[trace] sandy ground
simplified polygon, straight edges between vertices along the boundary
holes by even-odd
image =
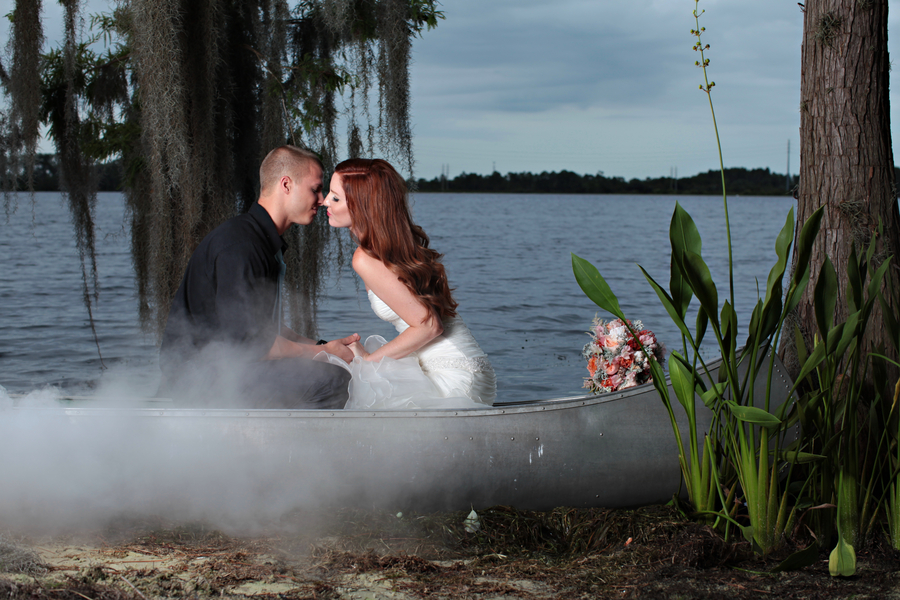
[[[227,534],[205,525],[139,524],[98,531],[48,536],[0,535],[0,599],[106,600],[168,598],[264,598],[350,600],[407,600],[425,598],[505,600],[539,600],[561,598],[720,598],[730,600],[749,598],[843,598],[900,600],[900,554],[876,542],[859,551],[859,574],[850,578],[831,578],[827,569],[827,551],[822,551],[812,565],[792,572],[775,572],[777,564],[795,549],[790,542],[780,555],[763,559],[752,554],[744,541],[726,542],[708,528],[686,521],[668,506],[634,510],[562,509],[539,514],[499,506],[480,513],[477,531],[467,530],[466,513],[408,516],[341,511],[326,519],[308,515],[263,532]]]
[[[147,598],[187,597],[322,598],[355,600],[406,599],[431,597],[528,598],[555,598],[554,587],[531,579],[492,575],[487,568],[478,572],[479,557],[466,557],[446,547],[448,536],[466,535],[464,514],[430,520],[423,526],[416,517],[403,519],[393,515],[363,515],[348,511],[328,523],[317,518],[290,523],[286,532],[265,532],[252,535],[228,535],[201,524],[163,528],[140,526],[110,531],[47,536],[0,535],[0,598]]]
[[[339,553],[333,556],[319,547],[320,556],[290,557],[277,547],[280,540],[239,540],[222,538],[218,543],[205,546],[140,542],[111,545],[96,541],[46,539],[33,541],[30,547],[44,572],[0,575],[5,582],[22,586],[21,591],[33,597],[35,582],[43,592],[55,591],[52,597],[68,592],[77,596],[94,598],[90,594],[135,596],[146,598],[197,596],[308,598],[337,598],[351,600],[407,599],[440,596],[451,598],[472,594],[487,598],[554,598],[553,587],[539,582],[492,577],[472,577],[468,584],[443,591],[437,585],[430,588],[417,580],[422,573],[466,569],[466,561],[427,561],[406,556],[387,560],[366,552],[355,565],[353,556]],[[366,562],[376,562],[377,569],[369,572]],[[342,564],[327,564],[336,560]]]

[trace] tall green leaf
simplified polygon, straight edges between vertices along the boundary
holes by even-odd
[[[707,330],[709,321],[706,313],[702,310],[698,310],[696,320],[696,332],[695,343],[698,348],[700,346]]]
[[[625,316],[621,309],[617,298],[596,268],[588,261],[579,257],[572,253],[572,268],[577,282],[585,294],[602,309],[625,321]]]
[[[777,259],[775,264],[770,271],[767,282],[765,303],[768,303],[772,297],[776,296],[781,297],[782,283],[787,264],[794,231],[794,213],[792,207],[788,213],[785,223],[777,237],[775,246]]]
[[[737,316],[733,308],[727,299],[723,305],[720,318],[721,319],[723,346],[722,350],[730,354],[735,350],[738,336],[738,325]]]
[[[889,268],[892,261],[892,257],[888,257],[873,274],[868,285],[867,291],[869,302],[873,302],[881,289],[885,275]]]
[[[676,261],[680,259],[684,251],[688,250],[697,254],[701,254],[702,244],[701,238],[694,222],[688,213],[681,206],[677,201],[671,220],[669,234],[672,251],[670,262],[670,290],[672,298],[680,316],[683,320],[689,306],[692,295],[691,290],[681,274],[683,269],[679,269]]]
[[[784,274],[786,270],[794,231],[794,218],[793,207],[788,213],[785,223],[776,239],[775,247],[777,259],[768,276],[766,288],[766,294],[759,318],[758,329],[751,326],[751,332],[758,331],[758,338],[760,342],[774,333],[777,328],[780,319],[782,308],[782,295]]]
[[[797,358],[800,368],[802,369],[807,359],[808,355],[806,347],[806,343],[803,337],[802,332],[797,324],[795,322],[793,328],[795,346],[797,353]]]
[[[672,320],[685,336],[690,338],[691,334],[675,302],[672,298],[640,265],[639,268],[659,298],[666,311]],[[697,343],[699,346],[699,339]]]
[[[689,423],[694,423],[695,407],[694,378],[691,370],[686,364],[683,357],[678,353],[673,350],[669,363],[669,369],[670,379],[677,398],[684,408],[689,418]]]
[[[700,302],[701,306],[707,313],[714,326],[718,326],[718,296],[716,287],[709,270],[701,256],[688,250],[683,253],[682,263],[685,275],[695,295]]]
[[[814,291],[814,311],[820,334],[823,340],[827,340],[827,334],[833,324],[834,312],[837,300],[838,283],[835,269],[829,257],[825,256]]]
[[[749,423],[772,429],[778,428],[783,422],[777,417],[766,411],[757,407],[740,405],[732,401],[728,401],[726,405],[735,417],[740,421]]]
[[[889,337],[896,351],[900,352],[900,325],[897,318],[893,313],[894,312],[880,293],[878,297],[882,308],[882,314],[884,318],[885,326]]]
[[[792,312],[797,307],[808,284],[810,275],[810,270],[806,268],[803,274],[796,283],[792,283],[784,303],[784,311],[786,314]]]
[[[846,298],[849,314],[860,309],[863,303],[863,296],[864,280],[865,276],[863,272],[865,265],[859,263],[855,246],[855,244],[850,247],[851,249],[847,264],[847,272],[848,288]]]
[[[837,357],[841,357],[852,342],[856,341],[860,333],[860,313],[859,311],[850,315],[845,322],[843,330],[840,335],[840,341],[834,351]]]
[[[809,263],[813,244],[819,230],[824,210],[824,206],[816,210],[807,220],[801,229],[796,249],[797,259],[794,265],[794,271],[792,279],[792,284],[797,285],[804,277],[808,277]]]

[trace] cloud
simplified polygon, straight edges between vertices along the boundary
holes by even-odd
[[[597,3],[574,2],[534,3],[493,2],[481,9],[468,2],[458,2],[447,8],[447,20],[415,44],[416,101],[428,102],[431,108],[498,110],[513,112],[538,112],[563,107],[621,106],[652,103],[667,86],[653,84],[664,81],[674,66],[676,41],[672,36],[662,38],[649,28],[633,27],[622,15],[612,14]],[[689,36],[684,36],[684,45],[690,44]]]
[[[437,161],[454,163],[461,171],[488,172],[495,159],[505,166],[500,171],[568,169],[592,173],[582,165],[606,164],[607,174],[642,177],[663,175],[679,164],[683,175],[716,167],[718,163],[712,131],[708,102],[698,88],[704,76],[695,65],[693,3],[647,0],[616,4],[569,0],[555,3],[499,1],[483,4],[470,0],[461,0],[444,6],[447,19],[414,43],[413,106],[419,172],[428,177],[437,172]],[[786,140],[793,137],[795,154],[799,149],[799,88],[802,13],[796,5],[775,0],[739,4],[709,0],[700,3],[704,45],[709,43],[710,77],[716,84],[713,95],[721,131],[738,137],[728,142],[735,151],[729,164],[751,167],[783,165]],[[548,148],[568,149],[554,154]]]

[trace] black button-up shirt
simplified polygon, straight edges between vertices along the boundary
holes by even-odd
[[[278,291],[279,263],[275,255],[286,246],[267,211],[255,202],[248,212],[228,220],[206,236],[191,257],[182,281],[173,299],[160,350],[160,366],[164,373],[184,367],[183,363],[196,357],[211,344],[229,351],[229,357],[237,356],[246,360],[261,360],[275,342],[278,326],[273,317]]]

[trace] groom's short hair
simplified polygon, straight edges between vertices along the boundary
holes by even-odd
[[[285,145],[276,148],[269,152],[260,165],[259,175],[260,179],[260,194],[276,183],[284,175],[298,177],[306,174],[311,165],[315,164],[323,168],[320,158],[310,150],[291,145]]]

